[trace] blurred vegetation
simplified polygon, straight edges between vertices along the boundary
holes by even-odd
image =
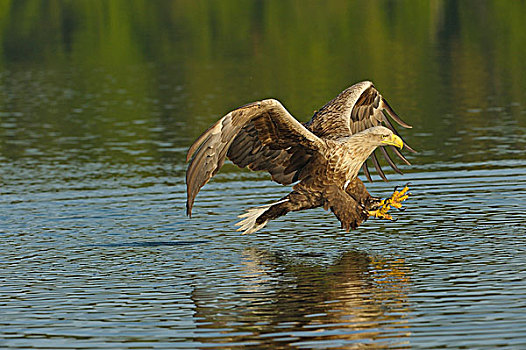
[[[526,32],[523,21],[526,10],[526,1],[379,0],[375,1],[286,1],[190,0],[186,1],[114,0],[0,0],[0,115],[7,127],[0,131],[1,153],[14,157],[24,155],[19,146],[27,136],[39,139],[32,148],[46,147],[41,153],[51,152],[57,141],[56,151],[74,147],[61,137],[86,137],[83,142],[90,152],[115,156],[119,143],[144,142],[136,148],[152,155],[159,151],[159,143],[167,142],[176,147],[184,147],[213,121],[229,110],[250,101],[270,96],[278,98],[300,119],[306,121],[314,111],[350,84],[363,79],[372,79],[402,117],[415,126],[414,147],[423,150],[448,144],[468,148],[485,133],[506,124],[516,134],[523,132],[526,123],[523,103],[526,89]],[[464,156],[473,161],[484,159],[484,153],[468,152]],[[128,153],[128,160],[138,156]],[[438,152],[436,156],[449,157]]]

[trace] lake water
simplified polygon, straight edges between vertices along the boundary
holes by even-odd
[[[526,67],[525,2],[479,1],[333,2],[280,2],[120,1],[77,1],[73,2],[5,1],[0,7],[0,348],[18,349],[129,349],[152,348],[347,349],[526,348]],[[369,78],[413,129],[401,131],[407,142],[420,152],[407,155],[413,166],[400,166],[406,175],[387,174],[391,182],[376,181],[367,187],[374,195],[389,196],[395,186],[410,182],[411,196],[395,222],[370,219],[357,230],[345,233],[333,215],[320,209],[294,213],[274,221],[255,234],[240,236],[233,225],[245,208],[270,203],[290,190],[271,182],[266,174],[241,171],[228,163],[197,197],[192,219],[185,217],[185,153],[192,141],[213,122],[233,108],[266,97],[276,97],[299,119],[306,122],[311,114],[347,86]]]

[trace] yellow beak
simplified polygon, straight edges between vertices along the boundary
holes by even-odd
[[[401,138],[396,135],[392,134],[391,136],[381,141],[382,144],[395,146],[401,149],[403,148],[403,142]]]

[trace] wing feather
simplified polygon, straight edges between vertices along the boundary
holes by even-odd
[[[373,164],[375,167],[378,174],[383,180],[387,182],[388,181],[380,165],[375,152],[374,151],[370,157],[371,161],[372,159]]]
[[[394,171],[398,173],[399,174],[403,175],[403,173],[397,166],[391,158],[388,153],[385,147],[380,147],[380,152],[381,150],[382,154]]]
[[[346,89],[317,112],[309,123],[307,123],[309,129],[315,134],[323,138],[337,138],[354,134],[375,126],[384,125],[393,131],[396,135],[400,136],[390,119],[394,120],[397,124],[405,128],[411,128],[411,126],[402,120],[394,111],[370,81],[363,81],[352,86]],[[375,166],[379,175],[386,181],[385,175],[374,153],[370,158]],[[397,172],[400,172],[393,160],[389,156],[383,149],[382,154],[390,166]],[[409,163],[400,151],[397,150],[393,153],[405,163]],[[365,175],[371,182],[371,177],[365,165],[362,169]],[[404,145],[410,152],[416,152],[404,140]]]
[[[364,162],[362,166],[362,169],[367,179],[372,182],[372,180],[367,164],[367,162]]]
[[[213,125],[206,131],[190,146],[187,156],[187,161],[191,161],[186,172],[187,194],[187,215],[191,216],[194,201],[199,191],[221,168],[227,156],[237,165],[242,167],[246,166],[254,170],[266,170],[270,172],[273,179],[279,182],[288,182],[297,176],[297,167],[306,165],[298,161],[296,168],[291,169],[290,158],[297,154],[298,159],[306,159],[312,154],[324,147],[324,142],[306,128],[291,115],[278,100],[270,99],[252,103],[230,112]],[[286,169],[290,169],[290,173],[286,173]]]

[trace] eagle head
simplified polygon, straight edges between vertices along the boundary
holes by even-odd
[[[368,129],[362,132],[366,136],[369,141],[377,146],[391,145],[402,149],[404,144],[401,138],[395,134],[389,129],[385,127],[381,126],[377,126]]]

